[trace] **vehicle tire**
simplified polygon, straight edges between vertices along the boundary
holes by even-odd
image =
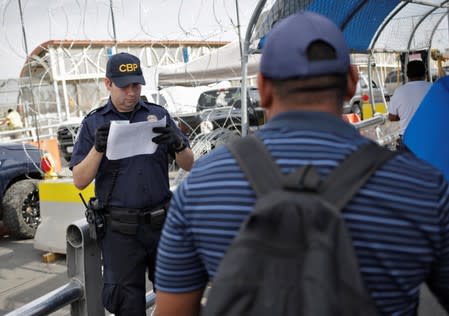
[[[38,191],[38,180],[32,179],[27,179],[16,182],[8,188],[3,198],[2,206],[3,208],[3,221],[14,238],[23,239],[27,239],[34,238],[35,233],[40,221],[39,196]]]
[[[356,102],[352,105],[351,112],[358,115],[359,115],[360,119],[363,119],[363,115],[360,103]]]

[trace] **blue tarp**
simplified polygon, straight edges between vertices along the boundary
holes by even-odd
[[[354,51],[361,52],[366,51],[377,30],[384,20],[397,5],[401,1],[389,0],[380,0],[362,1],[358,0],[348,1],[315,0],[305,9],[315,12],[320,13],[330,18],[343,29],[344,34],[350,46]]]
[[[420,158],[428,162],[443,172],[449,182],[449,144],[446,137],[449,133],[449,124],[446,123],[449,116],[449,76],[441,78],[434,83],[429,91],[424,98],[408,126],[404,135],[404,142],[409,148],[413,152]]]
[[[299,10],[307,10],[322,14],[328,17],[340,26],[353,52],[365,52],[371,49],[393,51],[403,51],[424,49],[431,46],[443,49],[449,47],[447,24],[446,19],[448,12],[448,0],[429,0],[418,3],[396,0],[277,0],[268,4],[268,0],[256,24],[256,29],[252,37],[253,40],[259,39],[268,32],[274,22]]]

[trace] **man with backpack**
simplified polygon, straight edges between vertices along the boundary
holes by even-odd
[[[374,144],[341,118],[343,102],[354,94],[358,77],[356,69],[350,65],[349,49],[339,28],[323,16],[309,12],[299,12],[280,21],[271,30],[262,52],[258,83],[262,106],[266,111],[268,122],[255,134],[219,148],[197,160],[189,175],[174,193],[159,245],[156,274],[158,316],[199,315],[205,287],[212,285],[202,315],[416,315],[420,285],[426,282],[445,309],[449,312],[449,186],[439,171],[408,153],[393,153]]]

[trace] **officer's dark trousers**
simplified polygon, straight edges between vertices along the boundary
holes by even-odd
[[[148,268],[150,282],[154,283],[154,273],[157,248],[157,244],[159,240],[160,232],[151,231],[149,225],[142,225],[138,229],[136,235],[127,235],[112,231],[109,224],[106,233],[100,244],[102,250],[104,269],[103,303],[106,309],[117,316],[142,316],[146,315],[145,301],[146,287],[145,273]]]

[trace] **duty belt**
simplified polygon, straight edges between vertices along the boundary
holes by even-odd
[[[111,207],[107,207],[105,215],[108,222],[111,226],[111,230],[130,235],[135,235],[137,231],[138,226],[146,224],[150,226],[152,230],[161,230],[166,216],[167,211],[166,208],[162,207],[154,209],[139,209],[129,208]]]

